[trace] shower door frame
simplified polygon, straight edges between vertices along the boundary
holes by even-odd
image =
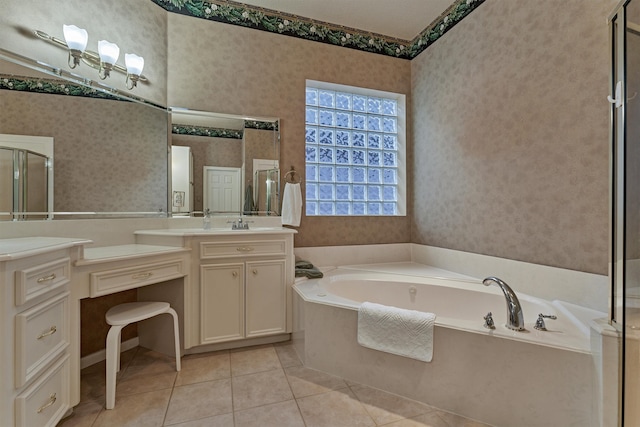
[[[610,259],[610,279],[611,289],[610,322],[619,334],[618,426],[624,426],[626,422],[635,422],[628,416],[638,418],[638,413],[627,412],[636,402],[625,402],[638,392],[638,381],[628,375],[637,375],[638,367],[638,359],[632,364],[626,353],[637,349],[638,333],[630,330],[631,326],[628,322],[628,311],[631,307],[628,298],[632,296],[628,291],[633,284],[633,274],[629,274],[629,266],[628,262],[630,256],[637,257],[637,250],[631,251],[629,244],[633,243],[633,218],[627,218],[628,203],[633,207],[633,199],[628,199],[627,186],[630,174],[636,169],[635,160],[640,158],[638,155],[630,156],[632,148],[628,128],[629,108],[628,84],[627,37],[628,33],[627,8],[631,2],[640,4],[640,0],[622,0],[609,17],[609,27],[611,54],[610,106],[610,216],[611,220],[610,237],[611,248]],[[628,168],[630,161],[634,162],[634,168]],[[619,83],[620,89],[615,91]]]
[[[13,190],[13,205],[10,215],[13,221],[30,220],[43,220],[41,219],[52,220],[54,217],[54,170],[53,166],[54,146],[54,138],[46,136],[3,134],[0,133],[0,146],[6,149],[13,150],[14,154],[13,169],[14,167]],[[24,181],[27,177],[25,169],[28,154],[32,154],[45,158],[45,165],[46,169],[45,176],[46,181],[45,186],[46,207],[44,211],[40,212],[27,212],[25,194],[26,189]]]

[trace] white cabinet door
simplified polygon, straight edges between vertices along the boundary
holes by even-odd
[[[201,266],[201,309],[201,344],[207,344],[235,340],[244,338],[244,320],[245,316],[244,305],[244,263],[232,263],[228,264],[213,264]]]
[[[269,261],[254,261],[246,262],[246,338],[286,332],[286,288],[284,279],[285,275],[285,260],[273,260]]]

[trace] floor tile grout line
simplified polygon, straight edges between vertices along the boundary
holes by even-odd
[[[303,413],[300,407],[298,400],[295,395],[293,388],[289,379],[289,377],[286,372],[286,368],[283,366],[282,361],[278,356],[279,361],[284,375],[292,395],[294,401],[301,419],[305,427],[307,426],[307,423]],[[277,355],[277,350],[276,353]]]
[[[236,419],[235,402],[233,390],[233,374],[232,367],[231,352],[227,350],[227,354],[229,363],[229,385],[231,396],[231,410],[233,426],[235,427],[236,423]]]
[[[307,423],[305,418],[300,407],[298,400],[294,396],[294,401],[298,410],[301,419],[305,427],[307,426]]]
[[[233,375],[230,377],[228,378],[238,378],[245,377],[245,376],[257,374],[269,372],[279,370],[285,370],[281,367],[279,368],[275,368],[257,371],[239,375]]]
[[[170,408],[172,398],[175,390],[175,385],[177,381],[178,377],[180,371],[177,371],[177,375],[175,375],[168,401],[166,406],[164,415],[163,420],[161,425],[164,426],[166,423],[168,412],[169,406]]]
[[[395,393],[390,392],[374,387],[362,384],[355,384],[355,383],[351,385],[347,384],[349,388],[354,395],[363,405],[365,410],[373,420],[376,426],[382,426],[394,423],[403,420],[412,419],[419,416],[424,415],[435,412],[438,417],[449,427],[449,423],[440,416],[438,412],[443,412],[443,411],[430,405],[418,401]],[[428,408],[425,412],[421,412],[410,417],[402,416],[402,418],[398,420],[389,422],[382,424],[378,424],[373,416],[367,408],[367,404],[364,403],[353,389],[353,387],[365,387],[385,393],[396,397],[405,400],[410,401],[423,406],[427,406]]]
[[[354,391],[352,388],[352,385],[348,384],[345,380],[347,387],[351,393],[355,398],[360,403],[363,408],[365,412],[371,419],[375,425],[375,426],[379,426],[380,425],[375,419],[368,409],[367,410],[367,405],[364,404],[358,395]]]
[[[229,373],[230,375],[229,380],[229,384],[231,396],[231,407],[233,424],[235,427],[236,423],[236,419],[235,402],[234,396],[233,375],[233,370],[232,365],[231,356],[229,353]]]
[[[374,417],[367,408],[367,406],[353,390],[351,385],[349,385],[349,383],[343,379],[343,380],[347,386],[347,388],[355,398],[360,404],[364,410],[366,414],[370,417],[375,426],[379,426],[379,424],[375,419]]]

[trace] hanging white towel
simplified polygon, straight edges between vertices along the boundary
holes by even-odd
[[[357,337],[358,343],[362,346],[381,351],[427,362],[432,361],[433,349],[433,328],[436,316],[432,313],[397,308],[368,302],[363,302],[360,307],[358,314],[358,326]]]
[[[281,216],[283,225],[289,225],[298,227],[300,224],[302,209],[302,201],[301,188],[299,183],[286,183],[284,188],[283,195],[282,211]]]

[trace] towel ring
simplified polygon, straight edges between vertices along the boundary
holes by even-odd
[[[283,178],[285,182],[295,184],[297,184],[301,182],[299,175],[296,180],[296,176],[297,172],[296,171],[292,166],[291,169],[285,174]]]

